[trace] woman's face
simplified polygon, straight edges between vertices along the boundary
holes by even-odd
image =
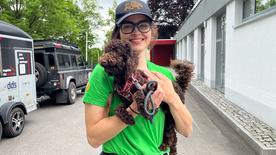
[[[132,15],[130,16],[124,20],[120,26],[120,37],[122,41],[125,41],[130,42],[134,51],[137,52],[141,53],[142,52],[149,46],[151,39],[152,32],[151,31],[151,25],[147,17],[143,15]],[[133,24],[134,26],[135,24],[133,32],[130,31],[133,29]]]

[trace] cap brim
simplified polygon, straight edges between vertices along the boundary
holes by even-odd
[[[133,13],[129,13],[120,18],[116,23],[116,25],[119,25],[123,20],[132,15],[134,15],[141,14],[147,16],[152,22],[152,17],[151,17],[148,15],[144,13],[140,12],[131,12]]]

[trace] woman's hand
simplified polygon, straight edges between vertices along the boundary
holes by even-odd
[[[154,102],[154,107],[157,108],[158,108],[163,100],[165,95],[163,90],[159,84],[158,84],[157,88],[153,94],[152,93],[152,97]]]
[[[154,102],[154,107],[157,108],[158,108],[163,100],[164,96],[164,92],[162,88],[160,87],[162,86],[157,85],[157,88],[152,95],[152,98]],[[130,108],[138,112],[138,107],[136,102],[134,101],[130,106]],[[142,87],[142,89],[145,89],[147,84],[144,84]],[[149,108],[152,109],[152,105],[150,103],[149,107],[150,106]]]
[[[154,72],[144,71],[147,76],[152,80],[153,80],[157,81],[159,86],[164,90],[164,97],[163,101],[167,103],[169,105],[170,111],[173,117],[175,122],[176,128],[178,132],[186,137],[190,136],[192,132],[192,117],[190,113],[186,107],[182,102],[180,98],[176,92],[175,91],[171,80],[170,80],[166,77],[160,73]]]
[[[173,86],[172,81],[162,74],[157,72],[144,71],[146,75],[151,79],[149,80],[153,80],[158,82],[158,87],[162,90],[164,94],[163,101],[169,104],[173,102],[175,99],[179,98],[179,97],[175,91]],[[163,91],[164,90],[166,91]]]

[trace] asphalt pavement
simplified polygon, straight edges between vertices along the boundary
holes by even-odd
[[[23,133],[19,136],[11,139],[3,138],[0,144],[0,155],[71,155],[98,155],[102,148],[95,149],[89,146],[86,140],[86,137],[84,121],[84,106],[81,99],[83,95],[79,95],[76,103],[72,105],[55,105],[50,102],[43,103],[38,110],[32,112],[26,116],[26,124]],[[244,140],[205,103],[201,98],[191,91],[186,98],[186,104],[193,117],[193,132],[192,136],[188,138],[178,135],[178,155],[255,155],[254,151],[250,148]]]

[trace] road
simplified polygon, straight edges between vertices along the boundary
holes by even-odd
[[[38,110],[30,113],[26,116],[26,123],[24,131],[20,136],[10,139],[3,138],[0,144],[0,154],[3,155],[69,155],[96,155],[100,153],[101,149],[102,148],[94,149],[87,144],[84,123],[84,106],[82,102],[82,95],[79,95],[75,104],[71,105],[55,105],[48,102],[42,104]],[[193,127],[194,131],[192,137],[186,138],[178,135],[178,155],[199,155],[203,154],[218,155],[252,155],[256,154],[252,150],[237,134],[234,130],[229,127],[226,123],[195,94],[189,93],[186,99],[187,105],[193,116],[194,122]]]

